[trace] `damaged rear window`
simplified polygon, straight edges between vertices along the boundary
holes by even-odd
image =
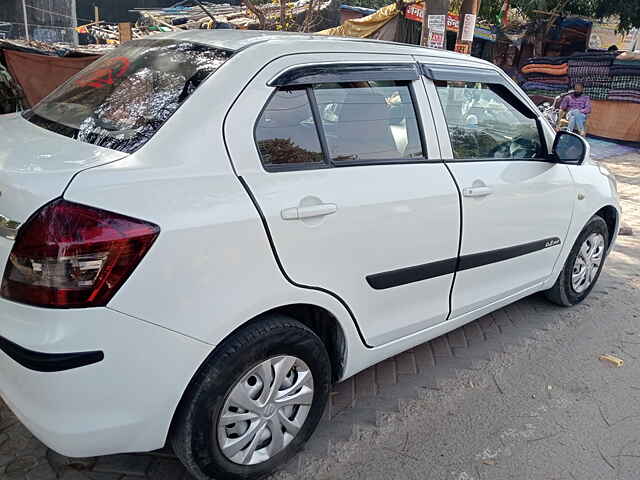
[[[166,121],[209,75],[213,73],[231,56],[231,52],[191,43],[162,40],[144,40],[131,42],[104,56],[76,75],[44,99],[24,115],[30,122],[54,132],[88,143],[128,153],[135,151],[150,139]]]

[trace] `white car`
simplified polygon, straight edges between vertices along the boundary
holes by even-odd
[[[620,215],[614,177],[589,159],[589,145],[577,135],[554,132],[525,94],[497,68],[481,60],[448,52],[383,42],[228,30],[181,32],[130,42],[98,60],[27,112],[0,117],[0,260],[3,271],[0,304],[0,393],[18,417],[44,444],[65,455],[79,457],[158,449],[168,440],[195,478],[258,478],[275,470],[309,438],[322,415],[332,383],[540,290],[560,305],[575,305],[589,294],[616,239]]]

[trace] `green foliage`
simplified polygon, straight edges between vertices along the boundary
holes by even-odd
[[[536,15],[532,12],[537,10],[558,13],[562,15],[577,15],[596,18],[604,18],[616,15],[620,17],[620,30],[627,30],[634,27],[640,27],[640,0],[511,0],[511,8],[518,8],[525,16],[532,17]],[[491,23],[495,23],[503,4],[503,0],[482,0],[479,17]],[[393,0],[344,0],[345,4],[362,7],[378,9],[393,3]],[[460,4],[462,0],[451,0],[452,10]]]
[[[535,10],[557,13],[561,15],[576,15],[601,19],[612,16],[620,16],[620,30],[627,30],[634,27],[640,27],[640,1],[636,0],[511,0],[511,8],[518,8],[526,17],[535,17]],[[488,21],[494,22],[503,4],[503,0],[482,0],[480,17]]]
[[[392,3],[393,3],[393,0],[345,0],[343,3],[348,5],[368,8],[379,9]]]

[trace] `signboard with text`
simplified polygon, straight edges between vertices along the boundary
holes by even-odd
[[[427,46],[430,48],[437,48],[441,49],[444,48],[445,42],[445,32],[437,32],[429,30]]]
[[[424,5],[421,3],[416,3],[414,4],[408,5],[405,11],[405,18],[419,22],[423,22],[424,10]],[[496,35],[488,28],[476,25],[473,35],[474,38],[496,42]],[[456,33],[459,31],[460,21],[459,15],[451,12],[449,12],[446,19],[446,31],[454,32]]]
[[[639,32],[636,28],[626,34],[622,34],[617,32],[618,25],[615,23],[602,23],[594,22],[592,26],[591,33],[589,40],[589,48],[598,49],[606,49],[612,45],[616,45],[620,50],[633,50],[636,43]]]

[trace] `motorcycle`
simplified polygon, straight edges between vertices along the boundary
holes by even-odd
[[[555,129],[559,131],[561,130],[568,131],[568,122],[562,126],[560,119],[561,113],[560,106],[564,97],[573,93],[575,91],[571,90],[571,91],[561,94],[555,97],[552,103],[546,101],[538,104],[538,108],[545,118],[551,125]]]

